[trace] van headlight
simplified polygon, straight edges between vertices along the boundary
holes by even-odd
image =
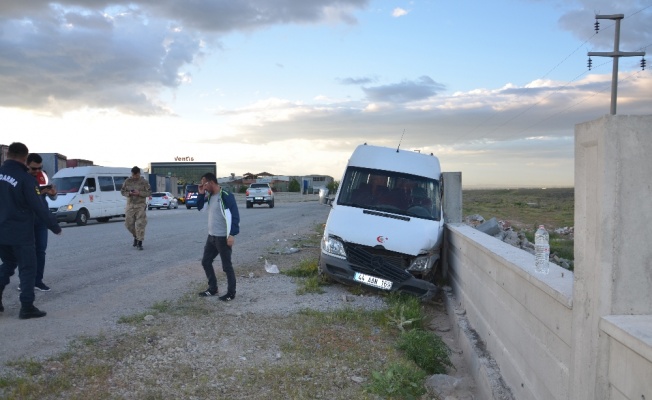
[[[322,240],[321,248],[323,252],[335,257],[346,259],[346,254],[343,243],[339,240],[333,237],[325,235]]]
[[[71,204],[67,204],[69,205],[65,205],[58,208],[57,212],[65,212],[69,211],[73,209],[73,205]]]
[[[415,258],[411,264],[408,269],[409,271],[420,272],[424,272],[430,270],[434,264],[435,261],[439,258],[439,254],[425,254],[427,255],[422,255]]]

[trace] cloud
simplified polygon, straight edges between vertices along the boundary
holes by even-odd
[[[559,20],[559,26],[563,29],[572,33],[579,39],[587,42],[588,51],[612,51],[614,46],[614,38],[615,20],[605,19],[599,19],[600,29],[596,34],[594,28],[595,14],[604,15],[623,14],[625,18],[620,21],[620,51],[641,51],[643,46],[649,46],[652,42],[652,32],[649,28],[649,22],[652,18],[652,9],[648,0],[630,0],[626,1],[616,0],[580,0],[575,3],[577,7],[566,12]]]
[[[408,14],[408,11],[402,8],[398,7],[392,11],[392,16],[396,18],[404,16]]]
[[[370,101],[377,102],[382,102],[403,103],[418,100],[426,99],[446,89],[444,85],[436,82],[428,76],[423,76],[414,81],[405,81],[395,84],[373,87],[363,87],[364,92]]]
[[[155,0],[99,2],[95,0],[63,0],[55,3],[13,0],[3,0],[0,5],[0,107],[31,109],[54,115],[82,108],[109,108],[136,115],[170,114],[170,110],[161,101],[162,92],[174,90],[191,79],[190,70],[202,60],[206,53],[219,46],[219,33],[260,29],[276,24],[337,22],[356,23],[352,11],[366,6],[369,0],[323,0],[306,2],[301,0],[250,0],[246,1],[204,0],[185,2],[174,0]]]
[[[502,88],[479,90],[419,98],[411,102],[392,104],[383,107],[363,101],[335,102],[307,104],[279,99],[269,99],[220,115],[230,119],[238,134],[214,139],[215,143],[257,143],[263,145],[291,140],[314,139],[330,140],[334,143],[353,143],[371,142],[395,145],[402,132],[406,132],[404,142],[408,147],[421,148],[431,146],[474,146],[479,143],[486,148],[529,138],[564,138],[573,137],[575,124],[595,119],[609,112],[610,74],[586,76],[576,83],[565,85],[552,81],[539,81],[530,85],[537,87],[517,87],[509,84]],[[646,114],[649,103],[647,99],[652,91],[652,78],[645,74],[638,74],[633,78],[622,82],[619,101],[619,114]],[[522,146],[529,145],[536,141],[526,141]]]
[[[358,78],[348,77],[350,78],[346,78],[338,79],[338,82],[344,85],[363,85],[373,83],[377,81],[377,78],[367,77],[356,77]]]

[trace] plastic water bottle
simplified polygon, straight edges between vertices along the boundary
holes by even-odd
[[[538,229],[535,234],[535,272],[543,274],[549,274],[549,255],[550,251],[549,242],[549,233],[545,230],[544,225],[540,225]]]

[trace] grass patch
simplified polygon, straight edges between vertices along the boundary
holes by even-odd
[[[445,374],[448,367],[454,367],[449,357],[450,350],[439,336],[431,332],[418,329],[414,329],[401,334],[397,345],[399,350],[403,350],[408,358],[429,374]]]
[[[324,293],[322,286],[330,284],[324,277],[319,275],[318,264],[318,260],[314,258],[308,259],[301,260],[297,266],[280,272],[288,276],[299,278],[297,292],[295,292],[299,295],[310,293],[318,293],[316,294]]]
[[[409,399],[416,399],[423,395],[426,391],[422,381],[426,378],[426,372],[414,365],[408,362],[400,362],[391,364],[384,372],[374,371],[372,375],[372,381],[365,389],[367,392],[379,395],[384,398]]]

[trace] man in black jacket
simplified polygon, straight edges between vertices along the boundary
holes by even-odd
[[[34,220],[35,216],[41,219],[54,234],[60,235],[62,231],[54,216],[43,203],[40,197],[39,187],[35,178],[27,172],[26,160],[29,152],[27,146],[21,143],[15,142],[8,147],[7,159],[0,168],[0,258],[3,262],[0,266],[0,311],[5,311],[1,300],[4,289],[9,283],[14,271],[18,266],[21,292],[20,297],[21,307],[19,315],[20,319],[38,318],[47,315],[33,305],[35,297],[34,292],[36,273],[36,261],[34,227]]]

